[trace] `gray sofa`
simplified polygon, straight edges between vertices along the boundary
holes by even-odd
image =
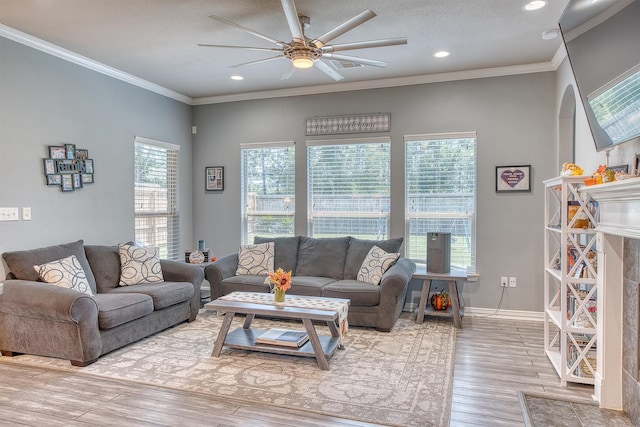
[[[404,239],[400,238],[381,241],[363,240],[348,236],[336,238],[313,238],[302,236],[271,238],[256,237],[253,243],[275,242],[275,268],[282,268],[286,271],[293,271],[291,288],[287,293],[296,295],[346,298],[351,300],[348,317],[349,325],[374,327],[381,331],[390,331],[402,311],[409,281],[415,269],[415,262],[405,258],[400,258],[386,271],[379,285],[373,285],[356,280],[360,268],[371,247],[375,245],[388,252],[399,252]],[[205,268],[205,277],[210,283],[212,300],[234,291],[259,292],[269,292],[269,285],[264,283],[266,276],[243,275],[235,275],[238,262],[238,254],[232,254],[221,258]]]
[[[71,243],[26,251],[4,253],[3,257],[9,269],[0,299],[0,351],[4,357],[23,353],[69,359],[74,366],[85,366],[94,362],[102,355],[181,322],[195,320],[200,306],[200,287],[204,277],[203,268],[173,261],[160,260],[165,282],[120,287],[120,258],[117,246],[84,245],[81,240]],[[33,266],[64,258],[74,254],[82,266],[94,296],[74,290],[40,282]]]

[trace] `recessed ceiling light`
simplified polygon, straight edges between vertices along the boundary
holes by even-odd
[[[437,58],[442,58],[446,57],[450,55],[450,53],[446,51],[439,51],[435,53],[434,54],[433,56]]]
[[[551,40],[557,38],[559,34],[559,31],[556,29],[550,29],[552,30],[543,31],[541,35],[543,40]]]
[[[523,10],[530,11],[537,10],[547,5],[549,1],[545,0],[532,0],[523,6]]]
[[[239,75],[232,75],[230,78],[233,80],[240,81],[240,80],[244,80],[244,77]]]

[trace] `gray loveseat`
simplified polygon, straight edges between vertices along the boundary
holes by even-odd
[[[390,331],[401,313],[403,307],[408,284],[415,269],[415,262],[405,258],[400,258],[386,271],[379,285],[373,285],[356,280],[360,268],[371,247],[375,245],[388,252],[399,252],[403,239],[399,238],[381,241],[363,240],[348,236],[336,238],[313,238],[302,236],[270,238],[256,237],[254,243],[259,244],[273,241],[275,245],[275,268],[281,268],[286,271],[292,271],[291,289],[286,292],[296,295],[346,298],[351,300],[348,317],[349,325],[374,327],[381,331]],[[259,292],[269,292],[269,285],[264,283],[266,276],[248,275],[235,275],[239,258],[237,253],[220,258],[205,268],[205,277],[210,283],[212,300],[234,291]]]
[[[26,251],[4,253],[3,257],[9,269],[9,273],[0,296],[0,350],[5,357],[23,353],[69,359],[72,365],[85,366],[96,361],[102,355],[181,322],[195,320],[200,305],[200,287],[204,277],[203,268],[173,261],[160,260],[165,282],[119,287],[120,261],[118,247],[90,245],[85,246],[82,240],[76,242]],[[82,266],[94,296],[74,290],[40,282],[33,266],[64,258],[74,254]]]

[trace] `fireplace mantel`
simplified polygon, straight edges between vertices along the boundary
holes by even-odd
[[[597,231],[632,238],[640,239],[640,177],[590,186],[585,186],[580,189],[580,192],[589,195],[599,203],[599,214],[600,218],[598,222]]]

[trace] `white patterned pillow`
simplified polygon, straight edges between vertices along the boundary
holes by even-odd
[[[149,283],[154,283],[163,282],[164,280],[159,257],[159,248],[147,248],[124,244],[118,244],[121,266],[121,275],[119,285],[124,286]]]
[[[240,246],[238,254],[239,258],[236,275],[267,275],[270,273],[274,272],[274,254],[275,242],[267,242],[269,243],[256,244]]]
[[[54,285],[75,290],[93,296],[93,293],[88,281],[87,277],[78,259],[74,254],[70,256],[62,259],[39,265],[35,265],[34,268],[42,281]]]
[[[382,249],[374,245],[370,250],[364,260],[357,275],[357,280],[374,285],[379,285],[382,277],[387,270],[394,264],[399,257],[400,253],[388,253]]]

